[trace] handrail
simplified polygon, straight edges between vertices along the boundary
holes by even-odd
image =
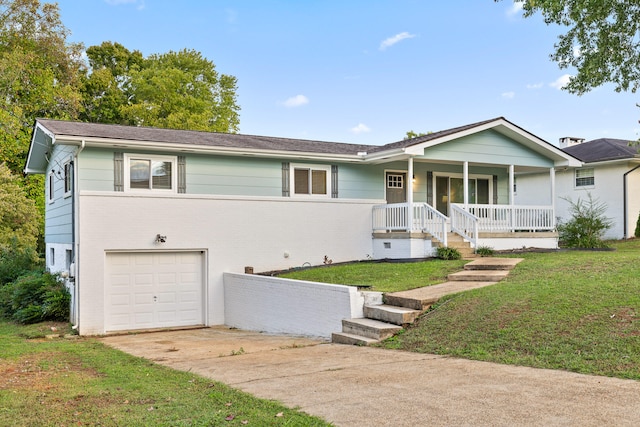
[[[408,224],[408,203],[396,203],[392,204],[377,205],[373,207],[373,231],[394,231],[423,232],[428,233],[441,242],[446,246],[447,242],[447,217],[426,203],[413,203],[413,220],[411,225]]]
[[[479,232],[485,232],[548,231],[552,231],[556,228],[553,206],[523,205],[488,205],[472,204],[467,206],[459,205],[464,209],[476,216],[479,220]]]
[[[472,248],[477,248],[478,230],[479,230],[478,223],[479,218],[467,211],[463,209],[463,205],[452,204],[450,205],[451,217],[451,231],[461,235],[464,239],[469,241]]]

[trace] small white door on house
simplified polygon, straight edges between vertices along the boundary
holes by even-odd
[[[203,325],[204,321],[203,315],[204,311],[203,254],[199,252],[131,252],[127,253],[107,253],[105,271],[105,327],[106,331],[164,328]]]

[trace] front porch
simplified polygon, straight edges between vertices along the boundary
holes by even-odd
[[[489,247],[495,250],[509,250],[525,248],[537,248],[554,249],[558,247],[558,239],[553,206],[530,206],[475,204],[451,204],[449,218],[427,203],[394,203],[373,206],[372,216],[374,245],[374,258],[416,258],[434,256],[437,246],[449,247],[452,234],[461,237],[474,251],[480,247]]]

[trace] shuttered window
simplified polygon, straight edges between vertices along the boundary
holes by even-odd
[[[333,197],[337,198],[337,167],[334,171],[330,166],[318,165],[312,165],[292,164],[290,167],[293,180],[293,196]],[[335,191],[331,190],[331,185],[334,180],[336,181]],[[284,170],[283,173],[283,195],[285,194],[284,187]]]

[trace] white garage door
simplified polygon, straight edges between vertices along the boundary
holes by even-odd
[[[159,253],[107,253],[106,258],[105,308],[106,314],[106,331],[161,328],[203,325],[204,300],[203,295],[203,254],[199,252],[179,252]]]

